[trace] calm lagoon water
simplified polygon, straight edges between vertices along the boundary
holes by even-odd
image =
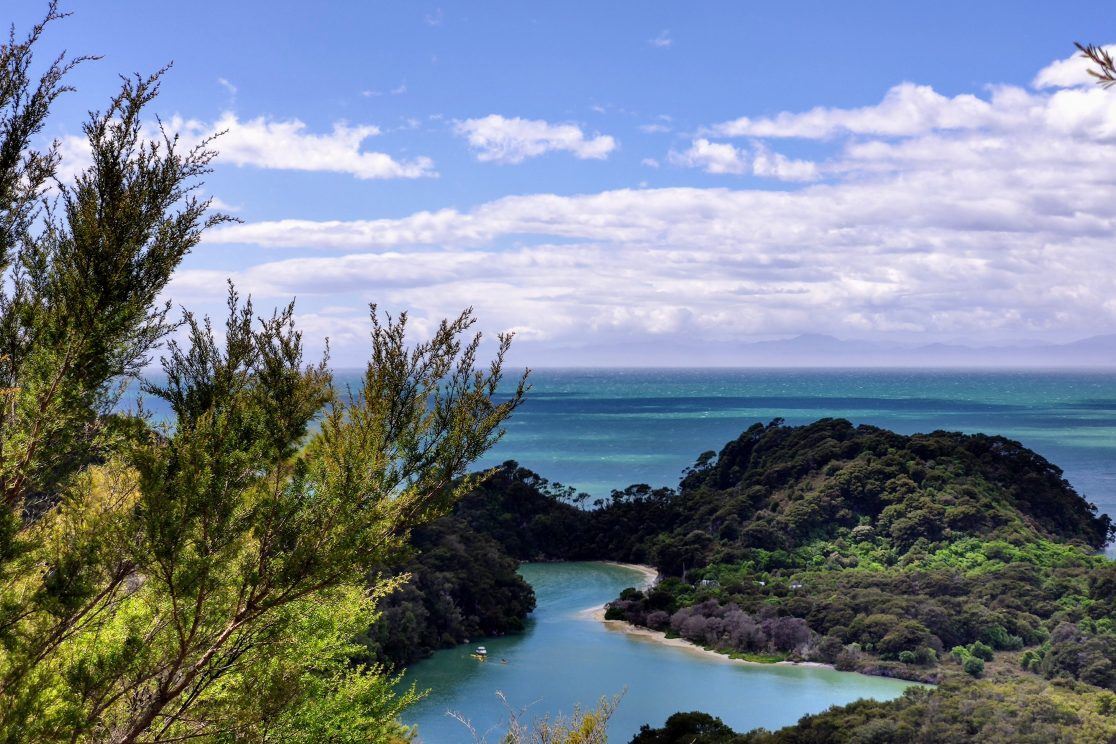
[[[484,640],[490,660],[481,662],[471,658],[469,645],[441,651],[409,668],[404,679],[431,693],[403,717],[407,723],[417,724],[420,741],[431,744],[473,741],[466,728],[446,713],[457,710],[483,735],[506,720],[506,711],[495,694],[500,690],[515,709],[527,708],[527,720],[546,714],[571,711],[575,704],[592,705],[601,697],[627,691],[609,727],[610,741],[627,742],[643,723],[661,725],[669,715],[680,710],[702,710],[718,716],[738,730],[789,725],[803,715],[866,697],[888,700],[899,695],[910,683],[813,667],[738,664],[612,630],[583,611],[613,599],[624,587],[638,585],[643,577],[630,568],[600,563],[525,564],[520,571],[535,589],[539,603],[525,634]]]

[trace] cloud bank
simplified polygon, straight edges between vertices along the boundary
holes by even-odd
[[[996,86],[980,93],[945,96],[926,86],[898,84],[873,105],[742,117],[710,127],[670,161],[717,174],[757,175],[790,181],[769,188],[725,186],[610,190],[599,193],[515,195],[472,206],[419,212],[401,218],[346,221],[281,220],[226,226],[212,232],[206,242],[316,251],[308,256],[282,256],[249,268],[236,277],[246,289],[265,296],[343,295],[411,309],[413,317],[433,319],[473,304],[490,327],[519,329],[522,339],[559,345],[642,341],[668,348],[672,339],[726,344],[745,336],[818,332],[850,337],[875,335],[982,340],[1034,337],[1065,339],[1112,331],[1116,317],[1116,92],[1076,84],[1064,67],[1052,65],[1035,77],[1035,88]],[[794,161],[774,153],[769,143],[793,138],[817,140],[829,153],[816,162]],[[216,283],[205,271],[184,271],[175,280],[174,295],[207,294]],[[517,162],[537,152],[495,138],[490,159]],[[745,147],[713,138],[747,137]]]

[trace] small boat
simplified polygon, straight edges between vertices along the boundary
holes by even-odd
[[[478,646],[471,655],[478,660],[486,660],[487,656],[487,649],[483,646]]]

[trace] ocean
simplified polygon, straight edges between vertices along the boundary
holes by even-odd
[[[609,369],[544,369],[533,371],[528,399],[508,423],[506,436],[479,464],[492,465],[511,458],[547,478],[600,497],[634,483],[676,486],[681,474],[704,451],[717,450],[752,424],[780,418],[793,425],[836,416],[907,433],[941,430],[998,434],[1020,441],[1062,468],[1068,481],[1102,511],[1116,517],[1116,371],[1104,370],[718,369]],[[339,385],[355,383],[360,372],[340,369],[336,374]],[[144,401],[157,417],[167,412],[149,398]]]
[[[505,439],[483,460],[487,465],[512,458],[547,478],[599,496],[634,483],[676,486],[681,473],[704,451],[717,450],[752,424],[782,417],[789,424],[802,424],[826,417],[838,417],[907,434],[942,430],[1002,435],[1022,442],[1062,468],[1072,486],[1116,520],[1116,371],[1070,370],[1046,371],[831,369],[549,369],[532,372],[529,398],[508,424]]]

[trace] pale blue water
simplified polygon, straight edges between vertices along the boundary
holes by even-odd
[[[467,729],[447,712],[458,712],[491,741],[499,741],[498,733],[508,714],[495,693],[502,691],[513,709],[526,709],[526,722],[547,713],[570,712],[577,703],[591,707],[602,696],[626,693],[609,725],[610,742],[626,743],[644,722],[659,726],[676,711],[703,710],[718,716],[738,730],[789,725],[803,715],[864,697],[892,699],[911,683],[814,667],[739,664],[624,633],[592,618],[585,610],[613,599],[625,587],[640,584],[642,577],[630,568],[597,563],[525,564],[520,571],[536,590],[538,605],[524,634],[483,641],[490,659],[482,663],[470,656],[471,646],[444,650],[410,667],[404,679],[431,693],[403,716],[406,723],[417,724],[420,738],[427,744],[473,741]]]

